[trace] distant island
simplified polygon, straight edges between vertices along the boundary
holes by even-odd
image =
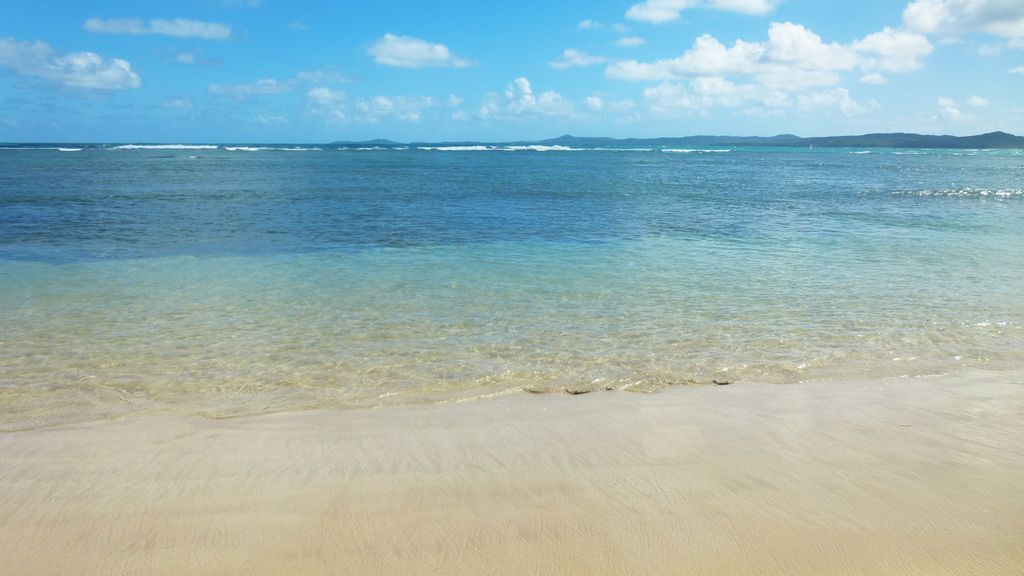
[[[566,135],[550,139],[534,141],[492,142],[469,141],[447,142],[416,142],[404,143],[381,139],[355,142],[351,141],[335,141],[327,145],[343,148],[360,147],[398,147],[501,146],[530,145],[587,148],[601,147],[614,148],[648,147],[765,146],[794,147],[923,148],[980,149],[1013,149],[1024,148],[1024,137],[997,131],[973,136],[927,135],[908,133],[877,133],[847,136],[812,137],[806,138],[790,134],[782,134],[768,137],[754,136],[727,136],[701,135],[678,137],[638,138],[581,137]]]

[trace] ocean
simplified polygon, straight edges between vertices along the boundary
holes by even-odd
[[[1024,365],[1024,151],[732,147],[702,150],[529,147],[462,147],[347,149],[313,146],[65,146],[0,148],[0,430],[16,430],[154,412],[226,417],[275,411],[471,401],[520,392],[652,391],[666,387],[721,382],[756,385],[942,374],[968,369],[1003,370]]]

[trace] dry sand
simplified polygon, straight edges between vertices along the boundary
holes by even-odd
[[[0,575],[84,575],[529,574],[988,575],[1024,573],[1024,373],[975,374],[865,382],[677,388],[647,395],[616,392],[582,396],[518,395],[471,403],[372,410],[296,412],[228,420],[153,415],[0,435]]]

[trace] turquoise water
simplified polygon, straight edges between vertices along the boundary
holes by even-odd
[[[879,150],[738,148],[723,152],[672,152],[653,150],[259,150],[85,148],[78,151],[0,149],[0,429],[14,429],[156,411],[222,416],[314,407],[354,407],[476,399],[523,390],[639,390],[718,380],[783,383],[819,379],[934,374],[965,368],[1019,368],[1024,358],[1024,159],[1022,151]]]

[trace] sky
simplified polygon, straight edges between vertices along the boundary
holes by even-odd
[[[89,1],[0,2],[0,142],[252,142],[307,143],[380,138],[429,141],[542,139],[561,135],[631,137],[683,136],[695,134],[816,136],[898,131],[963,135],[1000,130],[1024,135],[1024,0],[864,0],[856,2],[809,0],[670,0],[575,2],[558,0],[452,1],[179,0],[174,2],[93,0]]]

